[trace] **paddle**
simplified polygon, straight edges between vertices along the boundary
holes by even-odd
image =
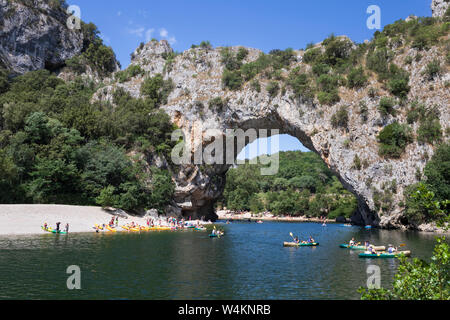
[[[290,232],[290,235],[293,239],[295,242],[295,239],[292,232]]]

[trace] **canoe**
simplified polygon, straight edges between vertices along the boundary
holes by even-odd
[[[366,252],[359,254],[359,257],[362,258],[396,258],[400,256],[401,255],[408,257],[411,255],[411,251],[400,251],[402,252],[393,253],[391,254],[386,252],[382,252],[377,254],[373,254]]]
[[[319,243],[304,243],[288,242],[284,242],[284,247],[298,247],[315,246],[319,246]]]
[[[209,237],[212,238],[218,238],[222,236],[224,236],[224,234],[219,234],[221,235],[215,234],[210,234]]]
[[[99,226],[98,224],[95,224],[94,229],[99,228],[97,229],[103,230],[104,229],[103,226]]]
[[[130,228],[127,226],[121,226],[121,228],[123,228],[125,230],[130,231]]]
[[[136,228],[131,228],[128,230],[135,232],[140,232],[140,227],[134,227]]]
[[[117,232],[117,230],[109,226],[106,226],[106,229],[111,232]]]
[[[364,246],[350,246],[347,244],[342,244],[341,243],[340,248],[344,248],[352,250],[366,250],[368,249]],[[385,251],[386,249],[386,247],[384,246],[374,246],[374,249],[377,251]]]
[[[55,229],[50,228],[52,227],[48,227],[46,230],[43,226],[41,227],[42,229],[43,230],[50,233],[59,234],[68,234],[65,232],[60,230],[59,232]]]
[[[205,228],[195,228],[195,231],[207,231],[207,229]]]

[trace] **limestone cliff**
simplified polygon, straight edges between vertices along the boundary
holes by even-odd
[[[58,5],[52,5],[52,1],[36,1],[0,0],[0,65],[2,64],[15,74],[22,74],[26,72],[45,68],[53,70],[63,65],[65,60],[71,58],[80,53],[83,47],[83,36],[79,29],[70,30],[67,26],[67,20],[69,16],[64,9]]]
[[[187,139],[193,139],[196,130],[218,129],[224,132],[230,128],[278,129],[282,132],[297,137],[305,146],[317,153],[338,176],[344,185],[358,197],[359,211],[353,218],[354,222],[388,228],[402,226],[402,209],[399,205],[404,199],[403,192],[405,187],[417,182],[416,173],[424,168],[435,149],[432,145],[415,142],[408,145],[400,159],[387,159],[380,156],[377,136],[385,126],[397,121],[405,124],[408,110],[398,104],[394,107],[397,112],[396,116],[381,117],[378,107],[381,97],[390,94],[374,75],[369,78],[369,84],[364,88],[357,90],[340,87],[341,101],[332,106],[323,106],[315,99],[310,101],[294,98],[292,90],[287,87],[272,98],[266,90],[269,80],[260,75],[261,91],[254,90],[250,82],[244,83],[241,89],[234,91],[224,88],[222,81],[224,66],[221,60],[221,48],[195,48],[184,52],[172,60],[165,60],[173,51],[166,41],[153,41],[134,51],[132,64],[138,64],[148,73],[133,78],[124,83],[114,83],[101,89],[93,99],[111,100],[112,92],[121,87],[135,97],[140,97],[140,87],[145,78],[160,73],[174,81],[175,88],[169,97],[168,102],[163,108],[183,131]],[[450,123],[448,83],[450,79],[449,67],[445,66],[440,76],[430,80],[422,73],[428,64],[435,59],[442,61],[442,48],[434,45],[419,62],[405,63],[408,57],[418,56],[419,50],[407,46],[401,50],[397,50],[393,62],[410,73],[410,100],[417,99],[439,110],[441,126],[446,133]],[[183,212],[190,216],[209,216],[215,199],[221,194],[225,181],[224,176],[229,167],[225,165],[208,166],[190,165],[181,168],[174,176],[177,186],[175,199],[179,213]],[[373,196],[394,180],[396,184],[396,191],[391,200],[389,213],[379,216]],[[348,130],[333,128],[331,118],[343,106],[347,106],[349,115]],[[290,66],[290,70],[298,67],[308,73],[312,67],[302,62],[305,51],[295,51],[296,61]],[[209,101],[220,96],[225,102],[225,107],[221,110],[208,107]],[[247,63],[256,60],[261,52],[254,49],[248,49],[249,53],[243,62]],[[367,121],[362,122],[359,107],[362,101],[368,106]],[[365,164],[359,171],[354,168],[355,155]],[[201,148],[202,143],[197,140],[193,149]],[[374,87],[378,93],[375,97],[369,93]],[[232,47],[232,52],[238,53],[239,47]],[[283,76],[287,77],[289,70],[283,70]],[[417,123],[413,129],[417,131]]]

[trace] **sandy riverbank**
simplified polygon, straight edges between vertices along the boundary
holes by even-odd
[[[234,220],[249,221],[247,220],[256,221],[267,221],[290,222],[311,222],[322,223],[325,221],[318,218],[296,217],[291,217],[269,216],[252,216],[251,213],[239,214],[235,214],[234,212],[223,210],[217,211],[218,219],[221,220]],[[325,222],[328,223],[336,223],[336,220],[332,219],[326,219]]]
[[[58,205],[0,205],[0,236],[15,235],[26,235],[43,234],[47,233],[40,228],[46,221],[49,226],[55,228],[57,222],[61,222],[61,229],[63,229],[68,222],[70,227],[69,232],[74,233],[94,232],[93,227],[96,224],[108,224],[112,217],[111,213],[99,207],[93,207]],[[146,225],[146,218],[127,216],[127,218],[119,217],[119,226],[133,222],[140,225]]]

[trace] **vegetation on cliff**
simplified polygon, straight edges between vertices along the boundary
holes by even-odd
[[[114,94],[114,105],[103,103],[90,103],[90,98],[97,88],[91,83],[85,83],[80,79],[66,83],[45,70],[39,70],[10,80],[2,79],[2,90],[0,96],[0,203],[47,203],[113,206],[129,210],[152,208],[163,209],[169,202],[175,189],[168,171],[150,167],[143,159],[156,153],[163,153],[171,149],[170,134],[174,128],[168,117],[159,107],[168,89],[158,77],[150,78],[149,97],[136,100],[120,90]]]

